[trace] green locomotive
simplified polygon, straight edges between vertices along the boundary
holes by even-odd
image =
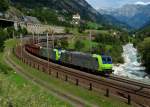
[[[91,55],[93,54],[87,54],[80,52],[68,51],[64,50],[52,49],[51,48],[47,50],[47,48],[43,48],[45,47],[41,48],[40,48],[39,52],[39,56],[43,58],[48,59],[48,58],[53,61],[58,63],[61,64],[68,66],[75,67],[79,69],[83,69],[90,70],[92,72],[98,72],[104,74],[108,74],[112,73],[112,60],[111,56],[99,55],[95,54]]]

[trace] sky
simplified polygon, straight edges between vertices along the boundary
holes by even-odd
[[[111,8],[117,8],[123,6],[121,5],[130,4],[144,4],[142,5],[150,4],[150,0],[85,0],[88,2],[95,8],[97,9],[102,8],[102,9]]]

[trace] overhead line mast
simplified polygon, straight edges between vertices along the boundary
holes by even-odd
[[[48,31],[46,35],[47,37],[47,52],[48,58],[47,56],[48,64],[48,72],[49,70],[49,56],[50,58],[49,51],[49,38]]]

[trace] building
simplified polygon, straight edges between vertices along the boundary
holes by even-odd
[[[22,28],[26,28],[29,33],[36,34],[44,34],[46,32],[51,30],[55,32],[56,33],[64,33],[64,27],[52,26],[48,25],[38,24],[28,23],[20,22],[16,24],[18,25],[16,26],[21,26]]]
[[[55,32],[56,33],[64,33],[64,28],[63,27],[53,26],[48,25],[44,25],[35,17],[29,16],[25,16],[24,15],[23,20],[22,22],[16,22],[14,26],[15,26],[16,30],[19,25],[21,28],[26,28],[29,33],[36,34],[42,34],[46,32],[51,30]]]
[[[29,16],[24,16],[23,19],[25,23],[40,24],[42,23],[35,17]]]
[[[77,25],[81,24],[80,23],[81,18],[78,12],[77,14],[73,15],[72,22],[73,24]]]
[[[66,21],[64,17],[60,16],[58,18],[59,21],[64,22]]]

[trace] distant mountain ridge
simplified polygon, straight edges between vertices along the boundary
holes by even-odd
[[[83,19],[93,20],[96,21],[100,21],[102,20],[102,16],[90,5],[84,0],[11,0],[14,4],[18,4],[24,7],[30,8],[30,9],[38,7],[43,7],[53,9],[63,13],[74,14],[79,13]]]
[[[106,14],[110,15],[114,17],[118,20],[129,25],[131,27],[135,29],[137,29],[143,27],[149,20],[150,22],[150,4],[146,5],[134,4],[127,4],[120,8],[112,10],[107,10],[109,11],[100,9],[99,8],[99,12],[102,14]]]
[[[11,1],[14,5],[18,5],[18,4],[22,6],[23,7],[25,7],[31,9],[38,7],[41,7],[53,9],[62,13],[63,14],[69,14],[70,16],[74,14],[78,13],[80,14],[82,19],[85,20],[89,21],[93,21],[97,22],[101,24],[110,25],[123,26],[125,25],[113,17],[111,16],[106,15],[102,15],[89,4],[87,4],[89,3],[85,1],[87,0],[11,0]]]

